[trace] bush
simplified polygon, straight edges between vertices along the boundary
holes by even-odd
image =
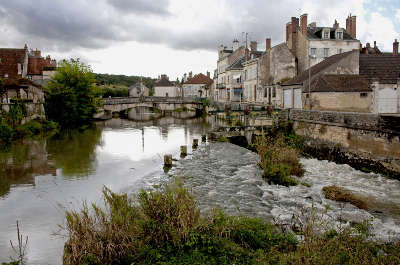
[[[259,219],[244,217],[231,217],[218,210],[213,211],[202,217],[194,199],[179,181],[165,186],[162,190],[148,191],[142,191],[135,200],[129,199],[126,194],[118,195],[105,188],[103,192],[107,210],[103,211],[99,206],[92,205],[91,210],[85,203],[81,212],[67,212],[67,230],[69,238],[65,245],[64,252],[64,264],[234,264],[252,264],[254,259],[262,252],[278,249],[287,251],[295,249],[297,242],[292,234],[279,233],[274,226]]]
[[[298,181],[290,176],[295,176],[302,177],[305,171],[299,161],[299,152],[287,146],[284,141],[284,137],[275,138],[262,136],[264,137],[259,138],[256,145],[256,149],[260,157],[259,165],[263,170],[263,177],[272,183],[287,186],[297,185]]]
[[[314,214],[307,217],[300,229],[303,239],[300,243],[293,233],[279,230],[277,225],[267,223],[257,218],[228,216],[220,209],[201,215],[192,196],[179,181],[157,190],[140,192],[136,199],[131,199],[125,194],[117,195],[104,187],[105,210],[94,204],[89,207],[86,203],[80,212],[70,211],[66,213],[68,239],[65,245],[63,258],[64,264],[311,264],[400,264],[400,247],[391,243],[383,244],[370,240],[370,223],[364,222],[355,227],[340,227],[335,229],[322,223],[325,219]]]
[[[0,143],[9,143],[12,139],[13,135],[13,131],[11,127],[7,124],[5,122],[1,122],[0,120]]]
[[[322,191],[323,191],[325,198],[341,202],[347,202],[352,204],[361,209],[365,209],[366,210],[368,209],[366,201],[358,196],[345,189],[332,185],[334,186],[329,186],[323,187]]]

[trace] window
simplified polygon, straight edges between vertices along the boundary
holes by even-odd
[[[273,87],[272,97],[275,98],[276,96],[276,87]]]
[[[340,40],[343,39],[343,32],[340,31],[336,33],[336,38]]]
[[[264,88],[264,97],[267,98],[268,96],[268,88]]]
[[[327,29],[323,31],[323,39],[330,39],[330,31],[331,30]]]
[[[362,93],[360,93],[360,97],[363,98],[364,98],[368,96],[368,93],[364,92]]]
[[[4,77],[7,78],[8,78],[8,74],[4,74]]]
[[[316,54],[316,48],[311,48],[310,53],[311,56],[315,56]]]
[[[327,58],[329,55],[329,48],[324,48],[324,58]]]

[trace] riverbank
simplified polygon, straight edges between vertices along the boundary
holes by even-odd
[[[294,231],[288,231],[276,223],[268,223],[260,219],[247,217],[232,217],[217,209],[207,213],[201,213],[192,195],[181,183],[176,181],[155,190],[142,191],[133,200],[125,194],[118,195],[107,189],[102,190],[106,205],[105,212],[100,207],[93,205],[93,211],[86,206],[80,211],[68,211],[66,230],[68,237],[64,254],[64,264],[132,264],[269,264],[273,263],[286,264],[398,264],[400,260],[400,246],[393,243],[374,242],[370,240],[370,226],[367,221],[350,226],[336,227],[326,226],[323,217],[311,212],[305,223]]]

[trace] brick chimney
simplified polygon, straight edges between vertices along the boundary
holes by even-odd
[[[351,16],[351,13],[346,20],[346,30],[349,35],[353,38],[356,39],[356,16]]]
[[[266,51],[270,50],[271,48],[271,38],[267,38],[266,41]]]
[[[335,18],[335,24],[334,22],[333,28],[338,29],[339,28],[339,24]]]
[[[300,21],[300,29],[303,35],[306,35],[307,31],[307,20],[308,16],[307,14],[303,14],[302,16],[301,14]]]
[[[397,40],[396,38],[393,44],[393,55],[398,55],[399,53],[399,42]]]
[[[292,41],[292,45],[291,50],[294,56],[297,57],[297,52],[296,48],[297,44],[297,33],[299,26],[299,19],[295,17],[292,17],[291,20],[291,27]]]
[[[207,77],[210,78],[210,73],[211,72],[207,71]]]
[[[251,41],[250,44],[250,49],[252,52],[257,51],[257,42],[255,41]]]

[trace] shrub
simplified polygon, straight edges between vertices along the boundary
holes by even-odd
[[[366,201],[361,198],[358,196],[347,190],[334,185],[333,186],[329,186],[323,187],[322,191],[323,191],[325,198],[341,202],[347,202],[352,204],[361,209],[368,209]]]
[[[64,264],[234,264],[249,264],[262,253],[275,249],[283,251],[290,251],[296,248],[297,241],[293,234],[279,233],[275,227],[259,219],[246,217],[231,217],[219,210],[215,210],[201,217],[200,212],[191,194],[183,186],[181,182],[175,182],[158,190],[140,192],[136,199],[129,199],[126,194],[118,195],[105,188],[103,190],[106,206],[106,211],[93,204],[90,208],[85,204],[80,212],[66,212],[67,225],[66,230],[69,237],[64,249]]]
[[[13,136],[13,131],[11,127],[7,124],[4,122],[0,121],[0,143],[7,143],[11,141]]]
[[[296,175],[294,176],[302,177],[304,174],[304,170],[302,166],[299,161],[299,154],[296,150],[289,147],[284,143],[284,138],[282,137],[275,138],[262,136],[264,137],[259,138],[256,147],[258,153],[260,158],[259,166],[263,169],[263,177],[267,179],[271,183],[289,186],[297,185],[299,183],[295,179],[289,176]]]

